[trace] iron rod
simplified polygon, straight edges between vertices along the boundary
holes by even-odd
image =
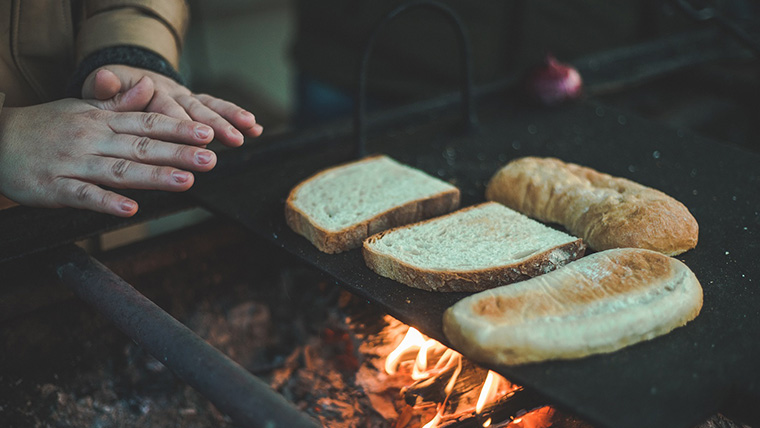
[[[56,250],[53,258],[55,271],[60,279],[82,299],[93,306],[123,332],[185,382],[202,394],[220,410],[244,427],[278,428],[309,428],[320,427],[318,423],[296,408],[267,385],[193,332],[83,250],[73,245]]]

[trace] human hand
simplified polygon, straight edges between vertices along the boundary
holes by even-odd
[[[146,76],[153,80],[155,87],[155,95],[144,111],[160,113],[177,119],[192,120],[211,126],[214,130],[216,138],[225,145],[236,148],[244,143],[244,136],[257,137],[263,132],[263,127],[257,123],[253,114],[230,102],[204,94],[195,94],[174,80],[160,74],[147,70],[124,65],[108,65],[93,71],[85,80],[82,90],[82,98],[92,98],[100,100],[107,100],[124,90],[132,88],[142,77]]]
[[[194,177],[190,171],[209,171],[216,165],[216,155],[203,147],[213,139],[213,130],[204,124],[141,111],[155,98],[152,79],[139,80],[127,91],[105,101],[68,99],[22,108],[4,108],[0,114],[0,193],[19,203],[30,206],[83,208],[124,217],[133,216],[139,207],[134,200],[100,187],[185,191],[193,185]]]

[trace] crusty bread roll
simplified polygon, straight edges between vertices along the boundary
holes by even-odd
[[[525,157],[512,161],[494,175],[487,186],[486,199],[499,202],[526,215],[542,221],[561,224],[571,233],[582,238],[592,249],[599,250],[626,247],[650,249],[671,256],[680,254],[696,246],[698,238],[698,225],[695,219],[682,203],[661,192],[626,179],[613,177],[585,167],[550,158]]]
[[[695,318],[702,307],[702,289],[695,275],[682,262],[653,251],[627,248],[598,252],[571,263],[555,271],[525,281],[475,294],[456,303],[445,312],[443,322],[444,333],[456,349],[472,359],[483,363],[512,365],[549,360],[577,358],[599,353],[611,352],[632,344],[665,334]]]
[[[487,202],[422,222],[396,228],[372,236],[364,241],[363,254],[367,266],[378,274],[393,279],[409,286],[430,291],[454,292],[459,291],[474,292],[530,278],[554,270],[584,255],[585,247],[582,240],[546,226],[495,202]]]
[[[389,228],[414,222],[449,212],[460,206],[460,191],[455,186],[382,155],[377,155],[329,168],[315,174],[292,189],[285,204],[285,218],[289,227],[309,240],[320,250],[327,253],[337,253],[359,247],[364,239],[370,235]]]

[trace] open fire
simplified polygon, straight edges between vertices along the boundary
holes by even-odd
[[[479,367],[467,361],[461,354],[422,334],[417,330],[386,316],[387,327],[383,333],[386,337],[393,338],[404,337],[387,356],[384,363],[384,370],[387,375],[407,378],[409,383],[401,388],[400,393],[406,403],[412,409],[426,415],[434,411],[434,415],[421,428],[456,426],[498,427],[507,426],[521,428],[544,428],[550,426],[554,410],[547,406],[531,409],[518,409],[519,416],[510,415],[504,420],[495,420],[493,415],[495,409],[507,402],[522,389],[496,373]],[[399,427],[412,425],[399,425],[400,419],[395,426]]]

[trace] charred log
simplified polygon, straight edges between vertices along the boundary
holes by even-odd
[[[435,403],[442,403],[446,398],[445,388],[451,379],[452,375],[456,372],[457,366],[452,366],[437,375],[427,379],[423,379],[416,382],[407,387],[402,389],[401,393],[406,403],[412,406],[416,406]],[[449,401],[458,401],[461,397],[482,386],[488,373],[488,370],[481,368],[467,360],[463,358],[462,363],[462,369],[458,376],[453,390],[449,396]]]

